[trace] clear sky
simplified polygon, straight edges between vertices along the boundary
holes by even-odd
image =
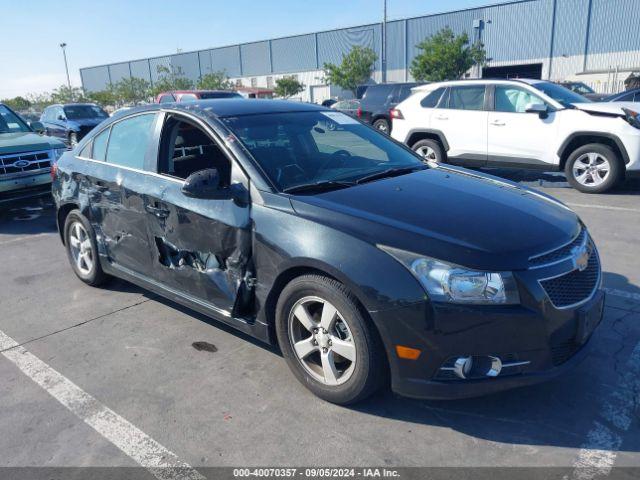
[[[2,39],[0,46],[0,98],[50,90],[66,82],[60,43],[66,42],[72,84],[80,86],[79,68],[113,62],[173,53],[179,49],[186,51],[375,22],[381,21],[383,0],[172,0],[0,0]],[[388,0],[388,19],[394,19],[498,3],[506,0]]]

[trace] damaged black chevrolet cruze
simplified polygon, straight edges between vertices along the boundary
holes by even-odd
[[[98,286],[110,276],[120,277],[215,318],[265,342],[278,344],[295,376],[316,395],[338,404],[361,400],[389,381],[394,392],[412,397],[449,398],[479,395],[546,380],[571,367],[585,355],[585,346],[602,316],[603,298],[598,253],[584,225],[573,212],[553,198],[495,178],[452,167],[426,164],[404,147],[344,114],[307,104],[275,101],[225,99],[144,107],[105,122],[58,162],[53,185],[59,229],[75,274],[86,283]]]

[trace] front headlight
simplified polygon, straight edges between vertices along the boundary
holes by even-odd
[[[381,249],[388,253],[405,266],[420,282],[431,299],[435,301],[470,304],[519,304],[519,297],[516,284],[511,272],[488,272],[471,270],[464,267],[386,246],[380,246]]]
[[[632,126],[636,128],[640,129],[640,114],[637,112],[633,110],[626,108],[622,108],[623,111],[625,115],[625,120]]]

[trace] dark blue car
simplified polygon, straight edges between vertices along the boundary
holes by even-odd
[[[65,143],[73,148],[83,137],[97,125],[109,117],[109,116],[102,108],[95,104],[87,103],[75,103],[73,104],[60,104],[52,105],[46,108],[41,115],[40,122],[44,125],[46,134],[52,136],[62,139]]]

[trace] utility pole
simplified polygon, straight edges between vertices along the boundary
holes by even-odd
[[[386,73],[387,68],[386,55],[386,35],[387,13],[387,0],[383,0],[383,15],[382,30],[381,63],[381,82],[386,83]]]
[[[65,66],[67,80],[67,84],[70,91],[71,90],[71,86],[69,73],[67,59],[66,52],[66,48],[67,44],[63,42],[59,46],[61,47],[63,54]]]

